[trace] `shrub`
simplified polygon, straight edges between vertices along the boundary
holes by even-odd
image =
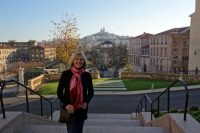
[[[178,113],[179,112],[178,109],[171,109],[171,111],[169,112],[174,113]]]
[[[153,107],[151,111],[153,115],[155,113],[157,112],[157,109],[154,108]]]
[[[154,115],[155,118],[157,118],[164,115],[165,114],[167,113],[161,112],[157,113],[159,112],[155,112]]]
[[[199,109],[199,107],[195,106],[191,106],[189,109],[189,111],[198,111]]]

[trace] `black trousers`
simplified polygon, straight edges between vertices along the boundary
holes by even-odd
[[[83,130],[84,120],[78,120],[74,118],[71,118],[69,122],[67,124],[67,129],[68,133],[83,133]]]

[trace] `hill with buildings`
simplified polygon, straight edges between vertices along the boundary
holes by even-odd
[[[121,36],[111,33],[105,31],[105,28],[102,28],[100,31],[94,34],[81,38],[80,42],[80,46],[81,45],[88,47],[92,47],[97,45],[106,41],[110,41],[115,44],[118,45],[128,45],[128,38],[130,37],[126,36]]]

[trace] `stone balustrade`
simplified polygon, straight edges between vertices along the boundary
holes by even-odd
[[[124,71],[120,73],[120,78],[125,79],[140,79],[155,80],[159,80],[174,81],[178,79],[180,79],[188,82],[195,81],[199,81],[200,79],[200,75],[195,75],[179,74],[172,74],[156,73],[140,73],[130,72]]]
[[[28,86],[33,90],[35,90],[39,88],[43,82],[44,76],[44,74],[41,74],[41,75],[32,79],[28,80]]]

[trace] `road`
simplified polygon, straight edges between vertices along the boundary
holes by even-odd
[[[142,96],[142,94],[139,94],[135,95],[95,95],[91,102],[90,101],[89,109],[89,113],[128,113],[135,112],[136,107],[138,103]],[[173,91],[171,94],[171,109],[174,108],[184,109],[185,98],[185,94],[184,91]],[[189,101],[189,107],[193,106],[197,106],[200,107],[200,89],[196,89],[194,90],[190,90],[189,93],[190,98]],[[31,101],[30,104],[30,112],[34,114],[40,114],[40,102],[37,98],[37,100]],[[26,110],[26,105],[27,104],[24,103],[13,106],[8,107],[7,106],[6,111],[19,111]],[[43,102],[44,114],[50,114],[50,104],[44,101]],[[166,95],[164,95],[160,102],[161,110],[166,110]],[[53,110],[58,110],[59,108],[59,102],[57,99],[53,105]],[[150,93],[152,94],[148,94],[152,100],[153,99],[160,93],[159,93]],[[154,107],[155,108],[157,103],[156,102]]]

